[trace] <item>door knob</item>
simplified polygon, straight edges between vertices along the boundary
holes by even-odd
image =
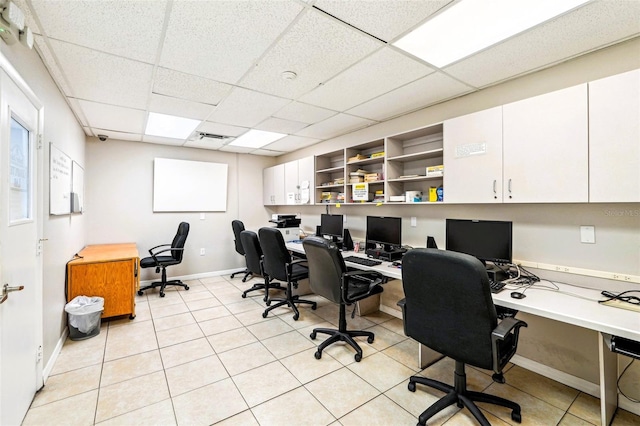
[[[7,300],[8,296],[9,293],[15,291],[20,291],[24,289],[24,286],[16,286],[10,287],[6,282],[2,288],[2,293],[0,293],[0,304],[1,304]]]

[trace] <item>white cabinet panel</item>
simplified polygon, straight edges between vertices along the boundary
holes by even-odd
[[[263,169],[263,205],[283,205],[285,201],[284,190],[284,179],[285,175],[284,170],[284,165],[279,165]]]
[[[606,78],[589,83],[589,202],[640,202],[640,69]]]
[[[547,202],[588,202],[588,138],[587,85],[583,84],[503,106],[503,196],[504,202],[526,203]]]
[[[503,164],[502,153],[503,149],[502,132],[502,106],[444,121],[444,199],[446,203],[501,203],[502,199],[503,175],[502,177]]]

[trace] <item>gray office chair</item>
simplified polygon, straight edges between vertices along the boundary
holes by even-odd
[[[238,220],[232,220],[232,228],[234,235],[234,244],[236,252],[241,255],[245,257],[245,252],[240,236],[241,232],[245,230],[245,227],[242,221]],[[248,266],[243,271],[239,271],[232,273],[230,278],[234,278],[237,274],[245,274],[241,282],[246,282],[248,278],[252,275],[252,272]]]
[[[169,266],[180,264],[183,258],[184,248],[189,231],[189,223],[181,222],[178,227],[177,232],[171,244],[162,244],[149,249],[150,257],[146,257],[140,260],[140,268],[156,268],[156,273],[161,272],[161,281],[154,282],[146,286],[139,289],[138,295],[142,295],[145,290],[152,289],[156,287],[160,287],[159,297],[165,297],[164,289],[167,285],[184,287],[186,291],[190,288],[180,280],[167,280],[166,267]],[[160,255],[163,253],[170,253],[167,255]]]
[[[269,298],[269,290],[271,289],[286,290],[277,282],[272,282],[272,278],[264,272],[263,259],[263,255],[259,241],[258,236],[255,232],[245,230],[240,233],[240,238],[245,252],[245,256],[248,269],[254,277],[262,276],[265,281],[256,283],[250,288],[242,292],[242,297],[246,298],[248,293],[258,290],[264,290],[265,294],[263,300],[266,302]]]
[[[327,334],[331,336],[319,345],[315,354],[315,359],[320,359],[323,351],[328,345],[340,341],[344,341],[356,350],[354,358],[357,363],[362,359],[362,350],[354,338],[360,336],[367,337],[367,343],[373,343],[375,337],[373,332],[358,330],[347,330],[346,313],[346,306],[373,295],[381,293],[383,289],[380,285],[384,279],[382,275],[374,271],[368,271],[356,270],[348,271],[341,254],[336,244],[320,237],[309,236],[303,240],[303,245],[308,262],[310,286],[313,292],[333,302],[340,305],[338,329],[315,328],[310,335],[312,340],[316,338],[317,333]]]
[[[266,318],[269,312],[274,309],[281,306],[289,306],[294,312],[293,319],[297,321],[300,316],[297,304],[310,304],[314,311],[317,307],[317,302],[300,299],[299,296],[292,294],[293,288],[298,286],[298,281],[308,277],[308,269],[305,264],[307,260],[301,259],[293,260],[289,252],[286,247],[283,236],[278,229],[264,227],[259,230],[259,239],[263,254],[263,264],[265,273],[274,279],[287,283],[286,293],[284,298],[268,299],[266,303],[268,307],[263,313],[263,318]],[[272,306],[272,302],[278,302]]]
[[[417,382],[448,393],[419,415],[419,425],[425,425],[427,420],[453,403],[468,409],[482,426],[491,425],[473,401],[500,405],[512,409],[511,418],[517,422],[521,422],[521,409],[518,404],[497,396],[466,390],[465,364],[494,371],[493,381],[505,383],[501,372],[516,351],[520,328],[528,324],[512,317],[498,323],[485,268],[477,258],[466,254],[434,249],[413,249],[404,255],[402,267],[403,284],[405,299],[401,303],[406,335],[455,361],[454,386],[420,376],[411,377],[407,388],[414,393]]]

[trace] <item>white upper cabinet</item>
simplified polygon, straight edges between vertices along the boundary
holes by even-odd
[[[263,205],[281,205],[285,204],[285,181],[284,164],[263,169]]]
[[[589,83],[589,202],[640,202],[640,69],[602,79]]]
[[[314,165],[314,157],[306,157],[301,159],[292,161],[284,164],[284,181],[285,203],[289,205],[298,204],[313,204],[313,200],[314,192],[313,187]]]
[[[503,167],[502,152],[503,148],[502,127],[502,106],[486,110],[444,121],[444,203],[500,203],[504,200],[502,194],[503,182]]]
[[[576,86],[509,104],[503,106],[503,202],[508,203],[583,202],[588,202],[588,133],[587,84]]]

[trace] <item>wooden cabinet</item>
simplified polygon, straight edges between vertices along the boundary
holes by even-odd
[[[567,202],[588,202],[588,133],[587,84],[576,86],[509,104],[503,105],[503,202],[508,203]]]
[[[436,188],[443,185],[443,175],[427,176],[427,167],[443,165],[443,124],[435,125],[386,138],[387,161],[386,166],[386,179],[387,183],[386,198],[387,202],[393,202],[391,197],[404,197],[400,204],[405,202],[405,195],[407,191],[420,191],[423,195],[423,202],[428,202],[429,188]]]
[[[283,164],[263,169],[263,205],[285,205],[285,175],[284,164]]]
[[[445,198],[446,203],[502,203],[503,169],[502,106],[444,121],[444,178]]]
[[[589,91],[589,202],[640,202],[640,69],[588,83]]]
[[[139,286],[139,258],[135,243],[122,244],[92,245],[86,247],[77,254],[81,257],[68,262],[67,302],[80,295],[92,297],[97,296],[104,298],[104,309],[102,318],[126,315],[135,318],[135,293]]]

